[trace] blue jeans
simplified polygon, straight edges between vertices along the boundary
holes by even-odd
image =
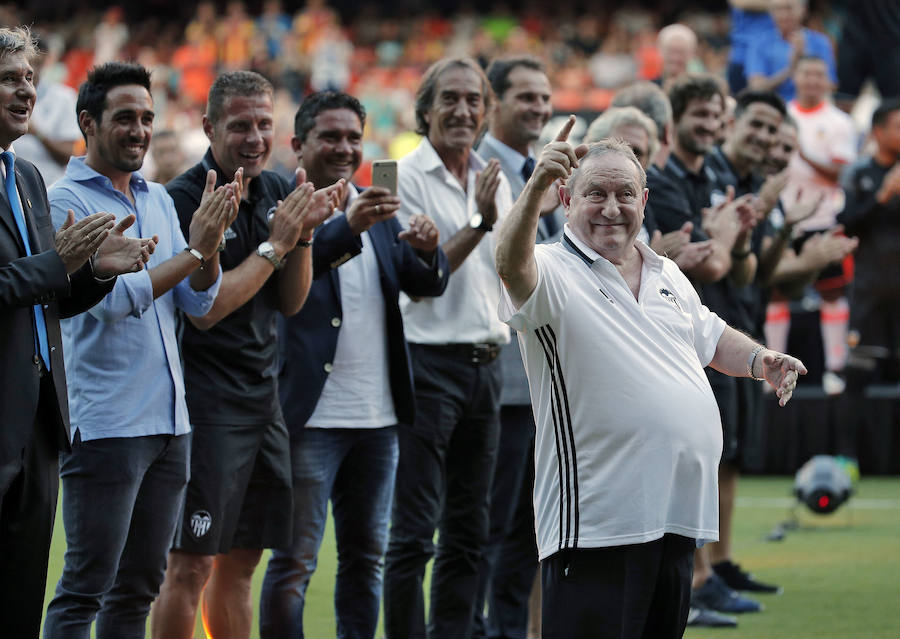
[[[260,634],[262,638],[303,638],[303,612],[306,589],[315,568],[326,522],[328,499],[332,500],[338,556],[337,576],[334,596],[338,639],[371,639],[375,634],[378,618],[382,585],[382,574],[398,455],[397,428],[393,426],[373,429],[305,428],[291,433],[291,456],[294,496],[293,540],[291,549],[273,551],[264,579],[260,605]]]
[[[63,517],[67,546],[64,569],[52,601],[48,606],[44,630],[44,638],[90,639],[90,626],[96,616],[96,639],[144,638],[147,614],[164,578],[167,554],[171,545],[188,477],[190,436],[159,435],[129,438],[108,438],[82,442],[77,434],[71,452],[60,455],[60,474],[63,490]]]

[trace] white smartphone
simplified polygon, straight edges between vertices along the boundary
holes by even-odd
[[[397,160],[377,160],[372,163],[372,185],[388,189],[392,195],[397,196]]]

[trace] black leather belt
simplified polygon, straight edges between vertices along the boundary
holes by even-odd
[[[501,349],[500,345],[492,343],[451,343],[449,344],[416,344],[414,345],[422,348],[441,352],[458,358],[465,359],[471,363],[480,365],[489,363],[495,360],[499,355]]]

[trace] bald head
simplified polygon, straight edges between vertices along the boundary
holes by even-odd
[[[697,55],[697,38],[693,31],[685,25],[676,23],[665,27],[658,33],[657,46],[663,61],[663,78],[677,77],[686,73],[689,62]]]

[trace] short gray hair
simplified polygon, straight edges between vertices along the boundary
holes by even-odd
[[[638,82],[622,89],[615,94],[611,103],[611,107],[619,107],[632,106],[637,108],[653,120],[657,128],[658,139],[663,143],[666,130],[672,119],[672,108],[668,97],[662,89],[651,82]]]
[[[613,137],[611,133],[623,126],[636,126],[643,129],[647,133],[648,139],[648,158],[653,158],[659,148],[658,133],[656,125],[654,121],[637,108],[632,106],[610,108],[593,121],[586,132],[583,142],[588,143],[596,142],[606,138]]]
[[[23,54],[30,61],[36,57],[39,51],[36,38],[32,34],[30,30],[27,26],[19,26],[10,28],[6,27],[0,28],[0,59],[10,55]]]
[[[566,184],[566,188],[571,192],[585,166],[590,159],[597,158],[610,154],[616,154],[630,161],[636,168],[639,178],[640,188],[646,188],[647,180],[645,171],[628,143],[618,138],[608,138],[588,144],[588,152],[579,160],[578,167],[574,169]]]

